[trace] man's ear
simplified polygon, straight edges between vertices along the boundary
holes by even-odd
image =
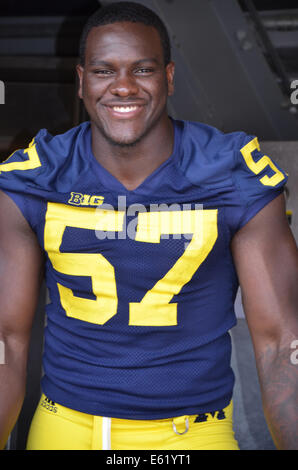
[[[80,99],[83,99],[83,94],[82,90],[83,78],[84,69],[79,63],[76,67],[76,70],[78,74],[79,80],[79,84],[78,95]]]
[[[174,81],[175,67],[175,63],[171,61],[166,67],[166,72],[168,87],[168,96],[172,96],[174,93]]]

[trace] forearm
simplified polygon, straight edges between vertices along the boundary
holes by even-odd
[[[291,361],[291,356],[293,352],[291,348],[291,341],[283,342],[283,346],[276,347],[275,345],[270,344],[257,355],[257,365],[261,388],[264,412],[267,423],[277,449],[282,450],[298,450],[298,365]]]
[[[0,369],[0,450],[4,449],[10,434],[16,422],[22,406],[24,398],[26,382],[27,347],[19,342],[14,338],[4,338],[0,335],[1,346],[5,345],[1,349],[4,353],[4,358],[1,356]]]

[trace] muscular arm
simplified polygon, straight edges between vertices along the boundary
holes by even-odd
[[[270,432],[277,448],[283,450],[298,449],[298,366],[291,362],[292,347],[293,341],[298,340],[298,254],[296,244],[286,220],[284,200],[283,196],[279,196],[261,211],[245,226],[235,235],[231,246],[242,293],[243,305],[253,343],[262,396],[264,412]]]
[[[28,224],[17,207],[7,195],[0,191],[0,332],[1,350],[4,350],[4,357],[0,358],[0,449],[4,448],[8,437],[16,421],[22,405],[25,391],[27,358],[31,327],[37,303],[42,275],[43,258],[35,236]]]

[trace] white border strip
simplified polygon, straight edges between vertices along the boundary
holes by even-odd
[[[111,450],[111,418],[103,417],[102,418],[102,450]]]

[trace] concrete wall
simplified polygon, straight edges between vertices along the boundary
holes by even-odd
[[[292,211],[292,215],[291,228],[297,243],[298,243],[298,140],[295,142],[274,142],[264,141],[260,143],[262,153],[264,153],[277,162],[289,175],[287,186],[289,193],[287,200],[287,210]],[[298,133],[296,138],[298,139]]]

